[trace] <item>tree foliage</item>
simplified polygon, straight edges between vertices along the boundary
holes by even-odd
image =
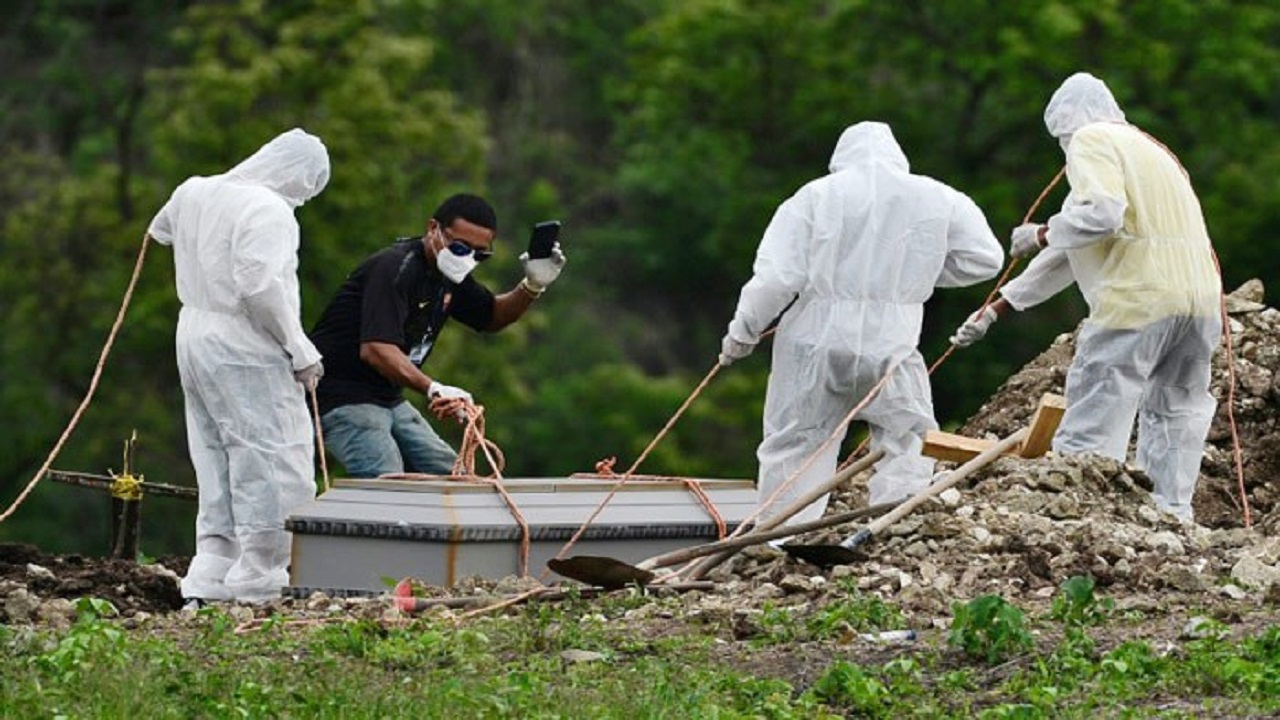
[[[8,502],[42,462],[81,400],[129,278],[147,220],[185,176],[222,172],[288,127],[302,126],[324,138],[334,165],[327,190],[301,209],[304,322],[313,321],[347,272],[394,237],[420,233],[430,211],[450,192],[487,193],[500,211],[499,256],[477,276],[499,292],[513,286],[529,225],[552,216],[564,220],[569,269],[526,320],[493,337],[449,327],[428,371],[471,390],[486,407],[489,434],[506,451],[508,476],[551,476],[591,470],[597,460],[616,454],[620,470],[634,461],[708,371],[759,239],[777,203],[821,173],[842,128],[864,118],[890,122],[916,171],[936,177],[974,196],[1000,236],[1019,222],[1062,161],[1040,118],[1049,94],[1071,71],[1088,70],[1106,79],[1132,120],[1174,149],[1197,185],[1229,288],[1251,277],[1278,278],[1280,262],[1267,248],[1277,218],[1280,10],[1269,3],[1179,0],[1156,2],[929,3],[810,0],[532,0],[303,0],[219,2],[16,0],[0,8],[0,151],[0,250],[8,261],[0,273],[0,404],[10,452],[0,457],[0,495]],[[55,466],[97,473],[118,465],[120,442],[137,427],[141,469],[153,480],[192,485],[172,346],[177,310],[169,251],[153,247],[95,400]],[[703,477],[752,476],[768,359],[764,347],[754,357],[717,376],[638,471]],[[1026,317],[1005,319],[982,344],[954,356],[935,379],[935,404],[943,424],[960,422],[1014,370],[1083,316],[1082,302],[1070,291]],[[47,483],[0,531],[0,536],[93,553],[105,547],[105,497]],[[940,292],[929,304],[922,350],[931,360],[945,349],[947,335],[991,288]],[[146,522],[151,553],[190,548],[189,508]],[[1046,218],[1065,194],[1059,187],[1035,215]]]

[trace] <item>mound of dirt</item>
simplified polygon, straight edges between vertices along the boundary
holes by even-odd
[[[1167,602],[1181,594],[1189,603],[1202,602],[1209,593],[1233,600],[1280,601],[1280,515],[1274,478],[1280,459],[1277,419],[1280,415],[1280,312],[1262,305],[1262,283],[1251,281],[1228,297],[1234,363],[1229,363],[1225,343],[1215,359],[1212,390],[1221,403],[1209,439],[1195,502],[1197,524],[1184,523],[1158,510],[1150,498],[1151,482],[1139,469],[1101,456],[1047,456],[1032,460],[1003,458],[977,473],[967,487],[945,491],[862,548],[856,566],[835,567],[831,577],[854,576],[859,588],[895,598],[931,612],[944,612],[951,599],[993,594],[1030,600],[1048,598],[1068,577],[1091,575],[1102,589],[1133,604]],[[1074,346],[1072,335],[1065,335],[1006,382],[959,432],[970,437],[1004,437],[1027,425],[1043,393],[1061,393]],[[814,570],[766,547],[741,555],[718,574],[723,581],[735,576],[779,584]],[[1238,438],[1253,529],[1245,529],[1234,452],[1232,425]],[[831,513],[865,505],[865,487],[856,486],[833,499]],[[826,532],[795,539],[801,544],[838,543],[842,532]]]
[[[82,597],[93,597],[109,601],[124,615],[170,612],[181,607],[182,599],[178,587],[178,574],[161,563],[144,565],[129,561],[68,555],[60,556],[44,554],[34,546],[22,544],[0,544],[0,622],[12,624],[32,622],[66,623],[75,617],[73,601]]]
[[[1263,283],[1252,279],[1226,297],[1230,332],[1215,354],[1211,391],[1220,404],[1209,434],[1194,505],[1197,523],[1213,528],[1238,527],[1245,525],[1240,495],[1241,484],[1236,464],[1233,424],[1240,448],[1244,490],[1249,501],[1252,521],[1273,532],[1276,528],[1275,508],[1280,500],[1280,489],[1269,481],[1280,474],[1280,312],[1263,304]],[[1074,352],[1074,335],[1062,335],[1045,351],[1008,380],[958,432],[971,437],[1004,437],[1027,424],[1043,393],[1063,394],[1066,372]]]

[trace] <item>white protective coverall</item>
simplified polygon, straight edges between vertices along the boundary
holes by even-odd
[[[293,373],[317,363],[321,357],[301,328],[297,260],[300,233],[293,210],[322,191],[329,178],[329,158],[322,141],[298,128],[281,134],[224,175],[190,178],[178,186],[151,223],[147,234],[160,243],[173,246],[177,292],[182,305],[176,333],[177,361],[184,393],[189,450],[197,477],[199,500],[196,533],[196,553],[180,588],[187,599],[263,601],[277,596],[288,583],[289,537],[282,524],[289,512],[315,496],[313,433],[302,388]]]
[[[1124,115],[1103,81],[1080,72],[1067,79],[1052,98],[1044,114],[1047,129],[1065,149],[1070,192],[1059,212],[1048,220],[1047,246],[1019,277],[1002,288],[1002,295],[1018,311],[1048,299],[1075,281],[1090,308],[1066,382],[1067,409],[1053,442],[1056,452],[1095,452],[1124,461],[1136,415],[1139,419],[1136,463],[1153,479],[1155,503],[1171,513],[1189,520],[1205,439],[1217,405],[1209,388],[1212,355],[1221,335],[1221,283],[1200,205],[1185,171],[1168,149],[1125,121]]]
[[[925,304],[936,287],[963,287],[995,276],[1005,255],[980,209],[969,197],[934,179],[909,173],[908,161],[886,124],[863,121],[844,130],[830,161],[830,174],[808,183],[778,208],[758,248],[751,279],[743,288],[727,334],[734,340],[752,345],[783,310],[774,345],[763,419],[764,433],[759,449],[758,502],[765,503],[837,429],[841,422],[897,360],[898,367],[879,394],[856,416],[870,425],[872,448],[886,451],[869,485],[872,504],[900,499],[924,489],[931,480],[933,461],[920,455],[925,432],[936,428],[927,369],[917,349]],[[842,438],[836,438],[759,516],[765,520],[835,473]],[[827,506],[825,496],[788,521],[791,525],[820,517]]]

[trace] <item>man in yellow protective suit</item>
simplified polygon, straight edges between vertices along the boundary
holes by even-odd
[[[1052,97],[1045,111],[1046,128],[1063,146],[1071,190],[1060,211],[1045,224],[1023,224],[1012,232],[1011,255],[1018,257],[1038,252],[1024,273],[1001,289],[1002,298],[970,316],[951,340],[962,347],[979,340],[1000,314],[1037,305],[1075,281],[1090,307],[1066,381],[1067,409],[1053,442],[1056,453],[1094,452],[1124,461],[1136,415],[1139,423],[1136,462],[1153,479],[1156,505],[1183,519],[1193,520],[1192,502],[1207,433],[1217,405],[1209,390],[1211,359],[1221,335],[1221,282],[1201,208],[1186,171],[1165,145],[1128,123],[1106,84],[1087,73],[1078,73],[1067,79]]]

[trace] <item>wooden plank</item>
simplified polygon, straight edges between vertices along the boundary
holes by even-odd
[[[1052,438],[1064,413],[1066,404],[1062,396],[1046,392],[1042,397],[1029,426],[1027,436],[1016,454],[1025,458],[1040,457],[1050,449]],[[930,431],[926,433],[923,455],[939,460],[962,463],[968,461],[995,444],[996,440],[975,438],[939,431]]]
[[[938,460],[962,463],[975,457],[995,444],[996,440],[973,438],[940,431],[929,431],[926,433],[923,454]]]
[[[1020,456],[1026,458],[1033,458],[1042,456],[1050,449],[1053,437],[1058,427],[1066,407],[1065,397],[1050,393],[1045,393],[1042,397],[1030,424],[1028,433],[1019,452]]]

